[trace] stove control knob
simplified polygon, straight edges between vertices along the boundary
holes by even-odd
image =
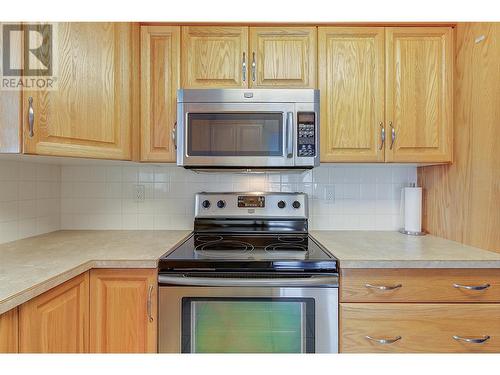
[[[202,207],[206,209],[208,209],[211,205],[210,201],[208,200],[204,200],[202,203]]]
[[[222,209],[223,208],[226,206],[226,202],[222,200],[219,200],[217,203],[217,207]]]
[[[283,200],[282,200],[277,203],[279,204],[277,204],[280,209],[281,209],[285,208],[286,204]]]
[[[301,205],[299,201],[294,201],[292,204],[293,208],[296,209],[300,208]]]

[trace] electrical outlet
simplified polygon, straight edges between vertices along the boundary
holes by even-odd
[[[136,184],[135,196],[137,201],[141,201],[141,202],[145,200],[145,185],[139,185],[141,184],[137,185]]]
[[[325,188],[325,200],[332,202],[336,201],[335,200],[335,189],[334,185],[327,185]]]

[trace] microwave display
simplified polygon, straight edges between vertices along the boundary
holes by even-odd
[[[316,150],[315,146],[316,142],[315,125],[315,112],[297,112],[297,148],[299,157],[314,157],[316,154]]]
[[[263,196],[238,196],[238,207],[243,208],[264,208],[265,206],[265,197]]]

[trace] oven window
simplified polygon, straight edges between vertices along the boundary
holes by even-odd
[[[188,156],[283,156],[283,113],[271,112],[263,113],[188,113],[187,125],[188,139]]]
[[[315,307],[313,298],[242,298],[220,297],[183,297],[182,302],[182,353],[314,353],[315,333]]]

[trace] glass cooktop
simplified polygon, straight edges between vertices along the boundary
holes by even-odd
[[[260,234],[194,233],[174,250],[160,259],[160,269],[228,269],[239,270],[237,269],[281,270],[288,269],[292,270],[303,269],[320,269],[329,270],[336,269],[336,259],[328,253],[313,239],[307,234]]]

